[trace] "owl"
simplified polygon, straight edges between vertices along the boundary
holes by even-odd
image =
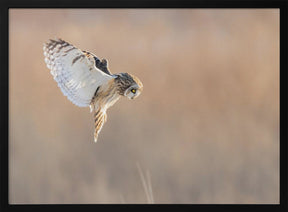
[[[62,92],[72,103],[80,107],[90,107],[90,112],[94,114],[94,124],[95,128],[94,133],[94,141],[96,142],[100,131],[107,119],[106,110],[117,102],[122,95],[130,99],[134,99],[139,96],[143,89],[143,84],[137,77],[127,73],[112,74],[108,69],[108,63],[106,59],[101,60],[95,55],[87,51],[83,51],[71,44],[61,39],[50,40],[43,46],[45,61],[47,66]]]

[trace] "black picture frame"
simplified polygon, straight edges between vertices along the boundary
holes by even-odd
[[[288,56],[287,58],[287,26],[288,14],[287,16],[288,1],[283,0],[257,1],[258,0],[250,1],[189,1],[175,0],[161,1],[159,0],[155,1],[149,0],[131,1],[89,1],[85,0],[79,1],[66,1],[62,0],[54,1],[43,1],[29,0],[27,1],[1,1],[1,16],[0,20],[1,38],[1,69],[0,73],[1,97],[1,129],[2,133],[1,146],[1,206],[1,211],[20,211],[24,210],[35,211],[70,210],[72,209],[84,211],[88,211],[116,209],[122,209],[127,211],[144,210],[166,210],[170,209],[176,211],[182,210],[191,211],[213,211],[218,210],[223,212],[226,211],[262,211],[288,211],[287,200],[288,202],[287,191],[287,130],[287,106],[286,99],[287,95],[285,91],[287,76],[286,78]],[[236,205],[214,204],[208,205],[202,204],[198,205],[190,204],[165,204],[143,205],[145,204],[113,205],[100,204],[94,205],[80,205],[76,204],[66,205],[18,205],[9,204],[8,199],[8,183],[9,179],[8,172],[8,148],[9,106],[9,67],[8,63],[9,57],[9,8],[279,8],[280,10],[280,167],[280,204],[251,204]]]

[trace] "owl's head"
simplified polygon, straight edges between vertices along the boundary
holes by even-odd
[[[143,89],[143,85],[142,83],[137,77],[127,73],[120,73],[122,74],[118,74],[116,79],[115,79],[118,85],[119,94],[125,96],[130,99],[134,99],[139,96]]]

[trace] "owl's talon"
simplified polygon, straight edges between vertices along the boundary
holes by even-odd
[[[92,104],[89,105],[90,109],[90,114],[93,110],[94,105]]]

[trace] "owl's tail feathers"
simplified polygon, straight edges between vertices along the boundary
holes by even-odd
[[[99,110],[94,112],[94,124],[95,128],[94,133],[94,141],[96,144],[98,137],[98,136],[103,126],[107,119],[107,116],[105,111],[104,111]]]

